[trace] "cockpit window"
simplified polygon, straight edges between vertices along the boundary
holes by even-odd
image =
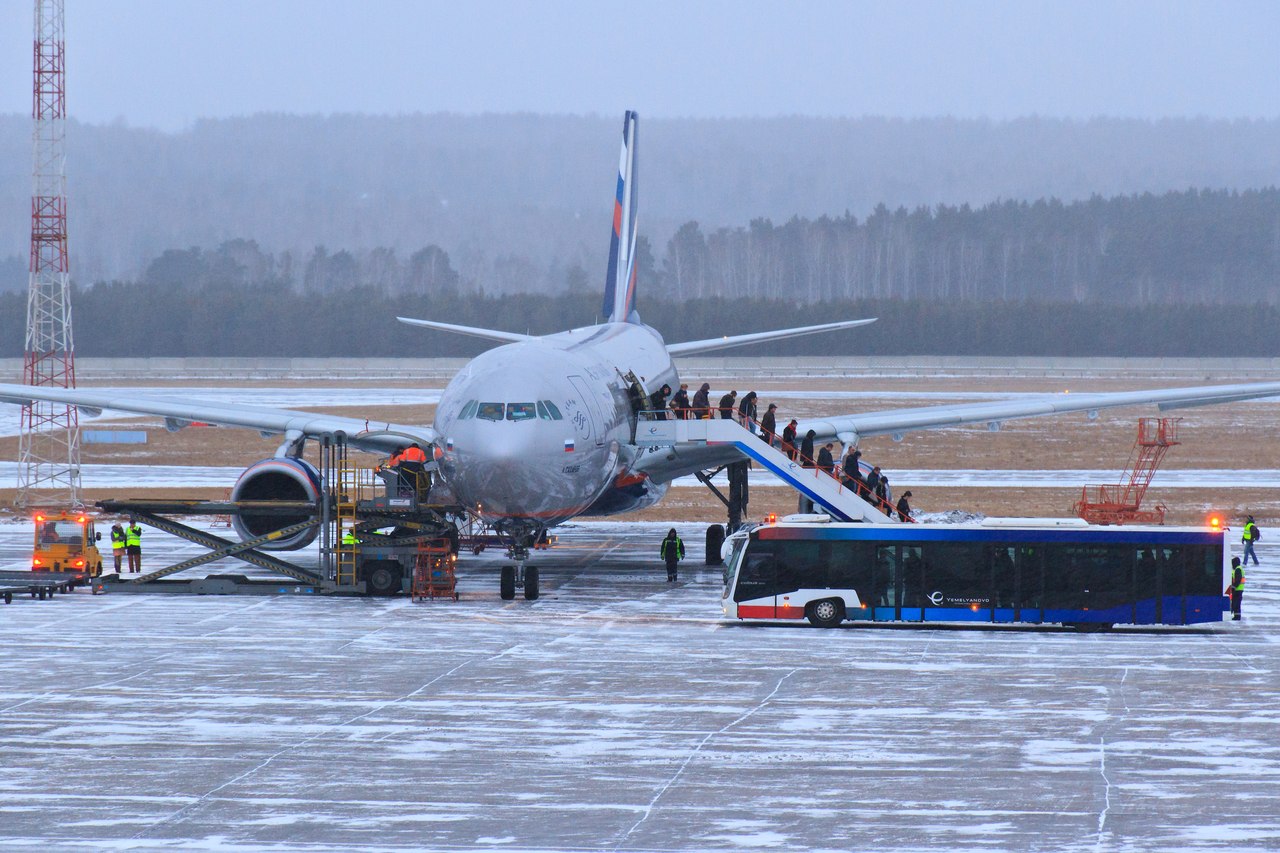
[[[476,414],[477,418],[493,421],[499,421],[503,419],[504,409],[504,404],[497,402],[484,402],[478,404],[478,408]]]
[[[530,419],[534,419],[536,416],[535,404],[531,402],[521,402],[519,403],[508,403],[506,409],[506,416],[507,420],[518,421]]]
[[[563,420],[563,417],[557,407],[549,400],[544,401],[540,401],[540,404],[545,406],[552,419],[557,420]]]
[[[458,417],[459,420],[465,420],[474,416],[478,405],[477,400],[470,400],[464,406]]]
[[[543,420],[553,420],[548,410],[544,401],[537,401],[537,409],[538,417]]]

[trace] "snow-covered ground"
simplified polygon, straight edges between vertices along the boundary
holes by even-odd
[[[999,469],[896,469],[887,472],[895,488],[936,487],[1019,488],[1079,488],[1081,484],[1115,481],[1118,475],[1114,469]],[[81,466],[83,482],[95,488],[222,488],[232,486],[243,469],[238,467],[105,464],[85,464]],[[1151,483],[1156,488],[1271,488],[1280,480],[1280,469],[1160,469]],[[758,487],[787,485],[765,469],[755,468],[749,475],[750,484]],[[16,482],[18,477],[17,463],[0,461],[0,482]],[[677,478],[672,485],[679,487],[704,488],[694,476]],[[721,473],[714,480],[718,483],[727,483],[727,474]]]
[[[1200,629],[1081,635],[1053,630],[957,630],[905,627],[834,630],[726,624],[719,618],[720,571],[702,566],[701,527],[679,525],[690,551],[679,584],[669,585],[654,556],[666,524],[590,524],[562,527],[559,548],[539,555],[544,597],[536,603],[498,600],[495,554],[461,563],[461,602],[415,604],[402,600],[74,594],[43,602],[20,598],[0,615],[0,849],[428,850],[1275,850],[1280,843],[1280,672],[1274,633],[1280,624],[1280,547],[1262,544],[1262,567],[1250,569],[1244,622]],[[26,524],[0,524],[0,567],[20,562],[31,532]],[[145,559],[154,566],[187,552],[151,531]]]

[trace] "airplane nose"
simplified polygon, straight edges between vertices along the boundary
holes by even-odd
[[[554,523],[557,518],[576,514],[592,499],[595,485],[589,473],[577,467],[581,460],[564,452],[564,436],[540,424],[498,422],[481,424],[470,422],[453,437],[453,454],[446,468],[446,477],[458,499],[488,516],[531,517]]]

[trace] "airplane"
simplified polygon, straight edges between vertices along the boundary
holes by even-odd
[[[508,539],[514,564],[502,572],[523,571],[529,545],[549,529],[577,517],[627,513],[659,502],[675,478],[742,460],[741,452],[729,444],[646,449],[635,445],[636,424],[655,389],[679,386],[675,357],[856,327],[875,321],[870,318],[667,344],[659,332],[641,322],[636,305],[637,171],[638,115],[628,110],[624,118],[603,309],[605,323],[543,336],[400,317],[407,324],[482,338],[500,344],[468,362],[448,384],[438,403],[434,425],[390,424],[371,430],[363,419],[189,399],[161,399],[0,383],[0,401],[19,405],[36,400],[76,406],[90,418],[107,410],[164,417],[168,428],[176,430],[196,421],[250,429],[284,437],[274,456],[250,465],[235,482],[232,500],[318,500],[322,488],[318,471],[303,457],[306,440],[339,439],[356,449],[385,453],[413,441],[433,451],[440,476],[460,504]],[[984,424],[993,431],[1005,420],[1078,412],[1094,417],[1099,409],[1150,404],[1169,409],[1280,396],[1280,382],[1229,385],[1086,394],[1054,394],[1013,400],[889,410],[816,419],[800,424],[800,433],[813,429],[819,442],[837,439],[849,447],[864,437],[968,424]],[[277,516],[238,515],[233,523],[242,539],[260,536],[286,524]],[[297,550],[314,541],[313,529],[274,541],[274,550]],[[509,597],[510,581],[504,574],[503,597]]]

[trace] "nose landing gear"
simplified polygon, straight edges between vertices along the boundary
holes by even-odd
[[[501,600],[514,600],[516,588],[522,588],[525,600],[535,600],[539,598],[539,567],[526,565],[529,555],[529,543],[534,537],[518,537],[516,541],[507,548],[506,556],[515,563],[501,568],[500,589]]]

